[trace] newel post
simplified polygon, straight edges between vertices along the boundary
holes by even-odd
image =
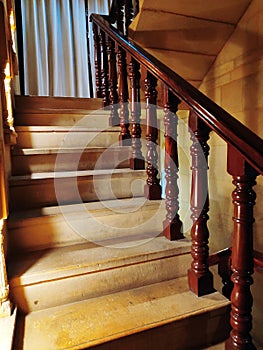
[[[166,206],[166,218],[163,223],[163,233],[169,240],[175,240],[184,238],[182,231],[183,230],[181,221],[178,213],[179,207],[178,196],[179,198],[179,190],[177,182],[178,178],[178,161],[177,138],[177,126],[178,122],[176,114],[180,100],[166,88],[164,88],[164,97],[165,101],[164,108],[165,115],[164,119],[165,131],[164,138],[165,136],[165,172],[166,186],[165,190],[166,198],[165,202]]]
[[[228,173],[232,175],[235,188],[232,194],[232,198],[234,207],[233,224],[234,222],[232,245],[232,281],[234,285],[231,295],[231,315],[230,322],[232,329],[230,333],[230,337],[226,343],[226,350],[239,350],[256,349],[252,342],[250,332],[252,328],[252,315],[251,315],[253,300],[250,288],[253,282],[252,276],[253,272],[253,208],[255,204],[256,195],[253,188],[256,183],[257,172],[247,163],[236,149],[228,145]]]
[[[191,253],[193,260],[191,264],[191,267],[188,272],[188,277],[189,287],[195,294],[199,296],[211,293],[214,291],[213,284],[213,276],[209,269],[209,265],[208,261],[209,255],[209,249],[208,245],[209,235],[207,224],[209,218],[208,214],[209,208],[208,181],[207,172],[208,168],[207,161],[208,161],[209,147],[207,143],[209,136],[210,130],[205,123],[201,121],[194,111],[191,110],[189,118],[189,126],[191,134],[192,145],[191,147],[192,165],[191,206],[193,225],[191,231],[192,244]]]

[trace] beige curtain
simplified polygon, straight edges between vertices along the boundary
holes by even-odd
[[[89,97],[90,95],[88,75],[88,61],[86,31],[85,5],[84,0],[27,0],[21,1],[23,36],[24,73],[25,81],[25,94],[38,95]]]

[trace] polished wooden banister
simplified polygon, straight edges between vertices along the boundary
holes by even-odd
[[[173,71],[166,66],[160,61],[151,55],[133,41],[126,38],[116,29],[110,25],[106,18],[96,14],[92,14],[91,17],[92,22],[100,26],[105,32],[110,37],[127,52],[133,56],[140,64],[146,67],[149,72],[163,82],[178,98],[186,103],[207,125],[223,139],[237,149],[251,166],[261,174],[263,174],[263,140],[240,122],[194,87]]]
[[[220,264],[220,262],[224,259],[231,259],[232,249],[233,248],[227,248],[223,249],[210,255],[208,260],[209,266],[212,266]],[[258,251],[254,250],[253,257],[254,255],[254,266],[256,271],[260,273],[263,273],[263,253]]]

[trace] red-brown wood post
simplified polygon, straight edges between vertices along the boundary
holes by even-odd
[[[121,145],[131,145],[131,137],[129,129],[129,120],[128,97],[128,90],[127,73],[126,52],[119,45],[117,54],[118,58],[118,62],[119,84],[119,91],[120,113],[120,124],[121,130],[119,138]]]
[[[222,294],[227,298],[230,300],[230,298],[233,288],[233,282],[231,281],[231,277],[232,273],[231,269],[232,253],[231,255],[232,250],[229,250],[228,254],[225,254],[227,255],[221,257],[219,262],[218,265],[218,273],[222,280],[223,287],[222,288]]]
[[[124,0],[116,0],[117,6],[116,20],[117,28],[120,32],[124,34],[124,20],[125,22],[124,15]]]
[[[141,114],[140,93],[140,64],[134,59],[132,57],[129,66],[130,90],[131,88],[130,100],[131,98],[130,104],[131,116],[132,128],[131,132],[132,142],[132,153],[130,161],[130,168],[134,170],[145,169],[145,163],[144,158],[141,151],[141,133],[140,118]]]
[[[252,342],[250,332],[252,328],[252,317],[251,313],[253,300],[250,288],[253,282],[252,276],[254,264],[253,261],[253,208],[255,204],[256,195],[252,187],[256,184],[255,180],[258,174],[242,157],[238,151],[233,147],[228,145],[228,173],[233,176],[233,183],[235,188],[232,194],[234,209],[233,221],[234,223],[232,243],[232,281],[234,285],[231,295],[231,313],[230,322],[232,329],[230,333],[230,337],[226,343],[226,350],[245,350],[256,349]]]
[[[115,43],[112,39],[108,38],[107,47],[108,56],[109,68],[109,91],[110,109],[110,113],[109,122],[110,126],[116,126],[120,124],[120,120],[118,112],[119,106],[118,102],[119,102],[118,94],[117,87],[118,89],[117,71],[116,60],[115,47]]]
[[[102,97],[101,84],[101,61],[100,48],[98,31],[98,27],[93,21],[93,27],[94,47],[94,58],[95,70],[96,90],[96,96],[97,98],[101,98]]]
[[[147,127],[146,136],[147,144],[146,142],[147,150],[146,156],[147,164],[147,177],[146,184],[144,188],[145,197],[151,200],[156,200],[161,199],[161,187],[159,181],[157,177],[158,173],[158,162],[157,141],[158,137],[157,120],[157,109],[156,105],[157,97],[157,92],[156,88],[157,84],[157,79],[149,72],[147,72],[147,76],[145,80],[145,84],[146,112],[146,119]]]
[[[131,23],[133,19],[134,15],[133,1],[131,0],[125,0],[125,31],[125,35],[128,36],[128,28]]]
[[[100,59],[101,64],[100,75],[101,75],[100,80],[101,78],[101,96],[103,99],[103,103],[104,107],[108,106],[110,101],[109,100],[109,92],[108,71],[108,61],[107,50],[105,34],[100,28],[99,33],[99,37],[100,51],[101,61]]]
[[[207,224],[209,218],[208,214],[209,208],[208,185],[207,173],[208,167],[207,163],[209,151],[209,147],[207,143],[209,136],[210,129],[198,117],[192,110],[189,117],[189,126],[191,134],[192,146],[191,145],[192,168],[191,209],[192,213],[191,217],[193,221],[193,225],[191,231],[192,244],[191,253],[193,260],[191,264],[191,267],[188,272],[189,289],[199,296],[208,294],[214,291],[213,284],[213,276],[209,269],[208,259],[209,255],[209,249],[208,245],[209,235]]]
[[[165,172],[166,186],[165,190],[166,198],[165,202],[166,206],[166,218],[163,223],[163,234],[170,240],[176,240],[184,238],[182,231],[183,229],[181,220],[178,213],[179,207],[179,203],[178,199],[179,195],[179,190],[177,182],[178,178],[178,161],[177,138],[177,130],[178,120],[176,114],[180,100],[165,87],[164,90],[164,102],[165,100],[164,109],[165,115],[164,119],[165,131],[164,138],[165,136]]]

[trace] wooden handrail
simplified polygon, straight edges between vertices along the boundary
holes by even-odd
[[[142,65],[153,75],[163,82],[180,100],[185,102],[210,128],[229,144],[239,151],[243,158],[259,173],[263,175],[263,140],[240,122],[194,87],[173,71],[166,66],[160,61],[151,55],[136,43],[126,38],[116,29],[102,16],[95,14],[91,14],[91,21],[99,26],[104,32]]]
[[[222,259],[226,258],[231,257],[232,248],[226,248],[222,250],[221,250],[210,255],[209,258],[208,263],[209,261],[209,266],[213,266],[219,264]],[[263,253],[258,251],[254,250],[254,266],[256,271],[260,273],[263,273]]]
[[[95,33],[109,43],[108,58],[114,49],[118,54],[118,76],[116,68],[116,57],[111,63],[110,86],[114,87],[118,77],[118,99],[120,106],[120,116],[121,134],[128,133],[129,124],[128,109],[124,114],[125,102],[139,102],[132,74],[129,75],[131,94],[129,99],[127,93],[127,58],[131,65],[137,61],[137,71],[141,71],[144,75],[146,110],[146,149],[147,175],[145,197],[152,200],[161,198],[161,189],[158,181],[158,156],[156,150],[156,141],[158,137],[156,107],[158,91],[157,86],[160,81],[163,89],[161,103],[164,109],[165,141],[165,170],[166,216],[163,233],[168,239],[174,240],[182,238],[180,218],[178,212],[178,194],[177,181],[178,175],[176,122],[173,118],[181,101],[191,109],[188,120],[192,143],[190,150],[192,160],[191,167],[192,176],[190,201],[192,225],[191,234],[192,243],[191,248],[192,262],[188,272],[189,289],[199,296],[214,292],[213,275],[209,269],[212,264],[218,264],[218,271],[223,283],[223,294],[231,299],[230,323],[232,328],[226,346],[228,350],[239,349],[238,344],[246,344],[247,348],[254,349],[251,335],[253,298],[251,292],[253,264],[259,272],[263,268],[259,256],[253,257],[253,209],[255,204],[256,194],[253,187],[259,174],[263,175],[263,140],[240,122],[173,71],[134,42],[129,40],[109,23],[109,17],[92,14],[91,19]],[[227,171],[232,176],[234,188],[232,194],[233,210],[233,233],[231,258],[228,249],[209,258],[209,230],[207,225],[209,209],[208,165],[209,147],[208,141],[212,130],[227,143]],[[104,78],[104,74],[108,69],[108,62],[101,55],[104,50],[98,50],[98,43],[95,47],[97,62],[97,76],[101,77],[99,88],[105,96],[109,93],[108,82]],[[140,138],[139,134],[133,132],[133,137]],[[115,100],[110,96],[111,107]],[[174,162],[167,161],[170,157]],[[98,63],[101,56],[100,67]]]

